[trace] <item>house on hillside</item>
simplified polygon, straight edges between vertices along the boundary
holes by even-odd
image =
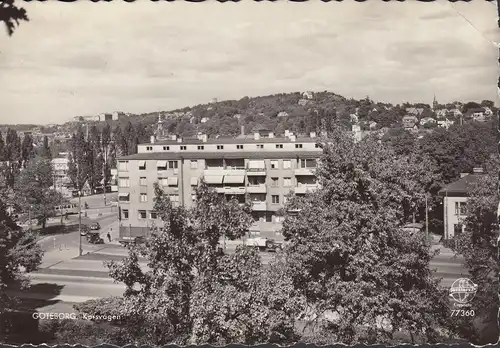
[[[483,108],[474,108],[467,110],[466,115],[465,113],[466,118],[471,119],[475,120],[473,121],[483,122],[486,120],[485,111]]]
[[[411,108],[406,108],[406,112],[411,115],[421,115],[425,109],[421,108],[409,107]]]
[[[452,113],[454,117],[458,117],[463,116],[462,112],[457,108],[455,108],[451,110],[448,111]]]
[[[435,110],[436,117],[439,118],[445,118],[448,112],[448,110],[446,109],[438,109],[440,110]]]
[[[368,125],[370,130],[372,130],[376,129],[377,125],[378,125],[377,122],[371,121],[373,122],[368,123],[370,124]]]
[[[305,91],[307,92],[303,92],[302,96],[304,100],[305,99],[312,100],[314,96],[312,91]]]
[[[203,117],[200,121],[201,123],[205,123],[209,121],[209,118],[207,117]]]
[[[281,113],[280,111],[277,115],[278,118],[284,117],[288,117],[289,115],[287,112],[283,111]]]
[[[308,100],[306,99],[301,99],[298,101],[298,105],[303,106],[305,106],[308,102]]]
[[[444,120],[439,120],[437,123],[439,128],[440,127],[447,129],[452,125],[454,124],[454,121],[453,121],[446,119]]]
[[[412,128],[418,123],[418,118],[415,116],[411,115],[407,115],[402,118],[402,120],[403,128],[407,129],[411,129]]]
[[[448,185],[439,191],[439,195],[443,197],[444,211],[444,239],[450,239],[458,235],[464,231],[464,220],[466,217],[466,203],[471,191],[478,182],[483,174],[483,168],[474,168],[472,173],[462,173],[460,179]]]
[[[434,118],[430,117],[425,117],[420,120],[420,125],[422,125],[422,126],[428,123],[436,123],[436,120]]]
[[[491,117],[493,115],[493,111],[488,107],[483,107],[484,111],[484,115],[487,117]]]

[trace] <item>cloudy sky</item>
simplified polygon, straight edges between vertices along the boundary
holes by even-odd
[[[374,100],[398,103],[407,101],[431,103],[435,93],[439,101],[497,99],[498,51],[492,42],[500,42],[495,4],[482,1],[455,4],[445,1],[422,3],[414,1],[385,3],[378,1],[358,3],[352,1],[324,3],[315,0],[305,3],[258,3],[245,0],[239,3],[223,3],[152,2],[140,0],[133,4],[117,1],[110,3],[93,3],[86,1],[71,3],[52,2],[24,4],[31,22],[23,22],[11,38],[0,28],[0,123],[62,123],[75,116],[117,111],[137,113],[167,110],[204,103],[214,98],[221,100],[305,90],[320,91],[328,90],[348,97],[362,98],[368,95]]]

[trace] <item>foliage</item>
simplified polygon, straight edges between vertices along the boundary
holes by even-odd
[[[25,134],[23,138],[22,144],[21,147],[21,156],[24,169],[26,166],[28,161],[33,158],[35,157],[35,151],[32,138],[29,134]]]
[[[25,21],[29,21],[27,14],[25,9],[14,5],[14,0],[3,0],[0,4],[0,22],[4,22],[6,26],[7,32],[10,37],[13,34],[16,26],[19,26],[19,22],[22,20]]]
[[[16,286],[16,285],[27,286],[28,282],[25,276],[25,272],[31,272],[37,269],[41,262],[43,252],[36,242],[36,237],[31,233],[20,229],[6,212],[6,207],[3,201],[0,199],[0,314],[6,309],[11,308],[15,308],[15,299],[8,295],[6,292],[7,287]]]
[[[72,137],[70,141],[70,154],[68,164],[68,175],[75,189],[81,191],[83,188],[89,177],[89,173],[91,168],[88,160],[90,155],[89,152],[89,147],[86,140],[82,129],[80,127],[77,132]]]
[[[497,175],[499,168],[499,163],[496,159],[489,162],[487,168],[487,173],[480,178],[477,183],[469,187],[470,195],[467,201],[467,209],[465,221],[465,232],[457,237],[458,247],[456,252],[464,256],[464,265],[470,272],[472,281],[478,285],[478,290],[472,304],[479,318],[483,323],[483,329],[479,332],[480,344],[490,343],[498,339],[497,317],[499,305],[498,292],[498,275],[500,270],[497,258],[497,240],[499,235],[497,211],[499,198],[497,187],[498,183]]]
[[[336,132],[331,139],[335,146],[325,145],[324,152],[317,174],[323,189],[301,199],[292,200],[288,209],[297,208],[299,213],[285,217],[282,233],[289,244],[285,250],[294,285],[306,298],[311,311],[326,334],[334,335],[337,340],[348,344],[366,340],[368,344],[389,342],[398,330],[425,335],[428,342],[439,341],[438,328],[444,327],[448,319],[446,294],[439,289],[437,280],[433,279],[429,266],[432,253],[424,236],[419,234],[409,235],[400,228],[408,214],[408,207],[415,206],[421,199],[426,188],[415,183],[415,173],[423,174],[421,168],[410,158],[396,162],[394,152],[370,139],[356,144],[340,132]],[[384,318],[389,325],[376,325]],[[366,333],[365,325],[371,328]]]
[[[296,296],[285,266],[278,262],[267,269],[263,268],[259,255],[254,250],[241,247],[233,254],[224,255],[219,249],[219,242],[224,235],[229,240],[243,237],[252,223],[250,204],[241,205],[234,199],[227,201],[212,190],[202,181],[196,191],[196,206],[190,210],[174,206],[164,194],[159,185],[155,184],[155,210],[164,222],[164,231],[157,233],[143,246],[132,247],[128,258],[120,264],[109,262],[110,274],[115,280],[125,283],[127,290],[119,306],[112,310],[113,305],[88,305],[83,311],[120,313],[126,320],[125,325],[140,344],[200,343],[221,344],[232,342],[253,343],[272,341],[286,342],[295,338],[294,323],[300,309],[300,299]],[[148,260],[148,270],[143,270],[137,261],[142,256]]]
[[[52,159],[52,155],[51,150],[49,145],[47,136],[44,136],[43,140],[43,144],[41,149],[40,152],[40,156],[47,159],[51,160]]]
[[[55,190],[50,188],[53,182],[52,167],[51,163],[48,159],[38,158],[29,162],[26,168],[20,174],[15,187],[17,205],[24,212],[31,211],[33,218],[37,218],[39,224],[45,228],[46,221],[54,211],[54,207],[63,201],[61,194]]]

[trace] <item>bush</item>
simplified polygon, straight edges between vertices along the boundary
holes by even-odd
[[[456,239],[454,238],[451,238],[447,239],[443,239],[442,243],[444,247],[451,249],[454,251],[455,251],[456,247]]]
[[[84,313],[91,316],[120,316],[122,320],[115,320],[110,323],[117,324],[122,324],[125,319],[120,311],[124,300],[120,297],[109,297],[95,300],[91,300],[78,304],[73,305],[74,309],[81,313]],[[110,321],[104,320],[95,320],[95,322],[108,322]]]

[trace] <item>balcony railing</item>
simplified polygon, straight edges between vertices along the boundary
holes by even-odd
[[[245,194],[246,192],[246,187],[217,187],[219,188],[215,188],[215,189],[217,193],[232,194]]]
[[[250,193],[266,193],[267,191],[266,185],[264,184],[262,184],[252,185],[251,184],[247,186],[247,192]]]
[[[300,182],[296,188],[295,186],[294,192],[297,194],[304,194],[307,192],[311,192],[319,188],[319,184],[300,184]]]
[[[265,211],[267,210],[267,206],[266,202],[260,201],[255,201],[253,202],[252,203],[252,210],[257,211]]]
[[[297,168],[294,170],[294,174],[297,176],[298,175],[305,175],[307,176],[314,175],[314,173],[316,169],[315,167],[309,167],[305,168]]]

